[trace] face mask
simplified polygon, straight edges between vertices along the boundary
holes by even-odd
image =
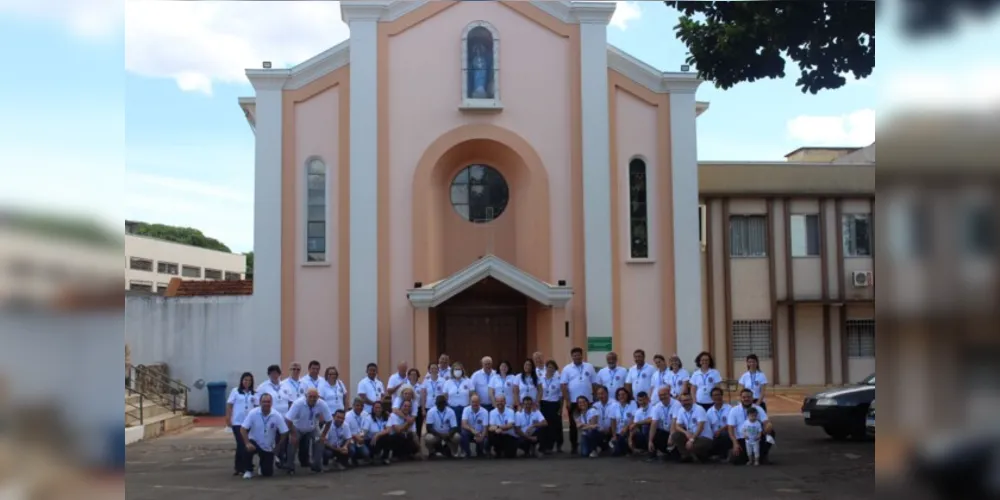
[[[456,377],[462,377],[463,375],[463,371],[461,370],[455,370],[455,372],[454,372]]]

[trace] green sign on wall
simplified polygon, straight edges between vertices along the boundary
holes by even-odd
[[[593,352],[608,352],[612,351],[612,337],[588,337],[588,351]]]

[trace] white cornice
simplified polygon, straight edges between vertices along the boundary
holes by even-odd
[[[255,109],[256,99],[253,97],[239,97],[238,102],[240,107],[243,111],[246,118],[252,130],[255,132]]]
[[[412,306],[418,308],[436,307],[458,294],[486,278],[491,277],[543,305],[554,307],[564,307],[573,295],[571,287],[553,286],[540,280],[509,263],[493,255],[488,255],[445,279],[422,288],[409,289],[407,294]]]
[[[607,25],[610,21],[617,7],[617,2],[597,1],[572,1],[569,6],[570,16],[575,22],[582,24],[600,24]]]
[[[256,91],[279,90],[284,88],[291,75],[291,70],[285,69],[247,69],[245,73]]]
[[[616,47],[608,44],[608,68],[615,70],[652,91],[658,93],[694,93],[703,80],[699,79],[696,73],[676,72],[662,72]]]
[[[375,22],[380,21],[390,13],[390,7],[396,2],[392,0],[351,0],[340,2],[342,20],[349,25],[353,22],[362,22],[366,21]]]
[[[533,0],[531,4],[543,11],[565,23],[575,23],[571,13],[571,6],[569,1],[543,1]]]
[[[348,64],[350,59],[349,40],[345,40],[339,44],[291,68],[291,79],[286,86],[287,89],[298,89]]]

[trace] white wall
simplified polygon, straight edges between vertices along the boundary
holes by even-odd
[[[235,386],[243,371],[252,371],[258,384],[265,380],[267,365],[280,363],[280,352],[260,347],[272,344],[274,339],[255,339],[254,319],[251,296],[227,297],[197,297],[167,298],[151,296],[127,296],[126,300],[125,329],[125,341],[130,346],[133,365],[166,362],[172,376],[192,388],[189,400],[189,410],[196,412],[207,412],[209,408],[207,388],[197,389],[193,386],[199,379],[205,382],[226,381],[229,389]],[[272,336],[279,337],[281,332],[274,332]]]
[[[246,255],[230,253],[171,242],[148,237],[125,234],[125,288],[129,290],[131,281],[135,281],[152,283],[154,292],[158,286],[165,287],[173,277],[181,277],[186,280],[205,280],[205,269],[212,269],[224,272],[235,272],[244,278],[246,267]],[[153,271],[143,271],[130,268],[130,257],[146,259],[153,261]],[[157,271],[159,262],[173,263],[178,265],[178,274],[174,275],[164,274]],[[182,265],[196,267],[200,270],[200,277],[183,276],[181,272]]]

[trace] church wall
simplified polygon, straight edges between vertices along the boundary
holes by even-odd
[[[389,38],[384,56],[388,58],[385,77],[388,139],[388,181],[389,244],[391,359],[396,360],[413,358],[413,313],[404,292],[414,284],[412,213],[415,168],[432,142],[458,127],[471,124],[490,124],[511,131],[527,141],[541,159],[549,186],[547,203],[551,212],[549,245],[517,240],[512,227],[504,229],[500,222],[525,202],[517,200],[514,185],[507,211],[496,222],[496,230],[459,219],[449,205],[435,211],[444,240],[431,245],[441,263],[434,276],[418,278],[429,283],[463,267],[491,250],[521,267],[550,270],[539,279],[581,281],[583,276],[573,277],[573,244],[570,169],[571,141],[571,81],[579,75],[571,75],[569,39],[558,35],[508,7],[494,2],[460,3]],[[499,84],[503,110],[498,112],[464,112],[459,109],[462,93],[461,36],[467,24],[486,19],[499,32]],[[434,191],[447,198],[451,173],[436,179],[440,184]],[[517,173],[503,171],[506,165],[493,165],[504,173],[510,185]],[[484,155],[502,160],[502,154],[482,149]],[[474,150],[461,158],[473,159]],[[455,172],[462,166],[456,158]],[[446,206],[447,199],[436,200]]]

